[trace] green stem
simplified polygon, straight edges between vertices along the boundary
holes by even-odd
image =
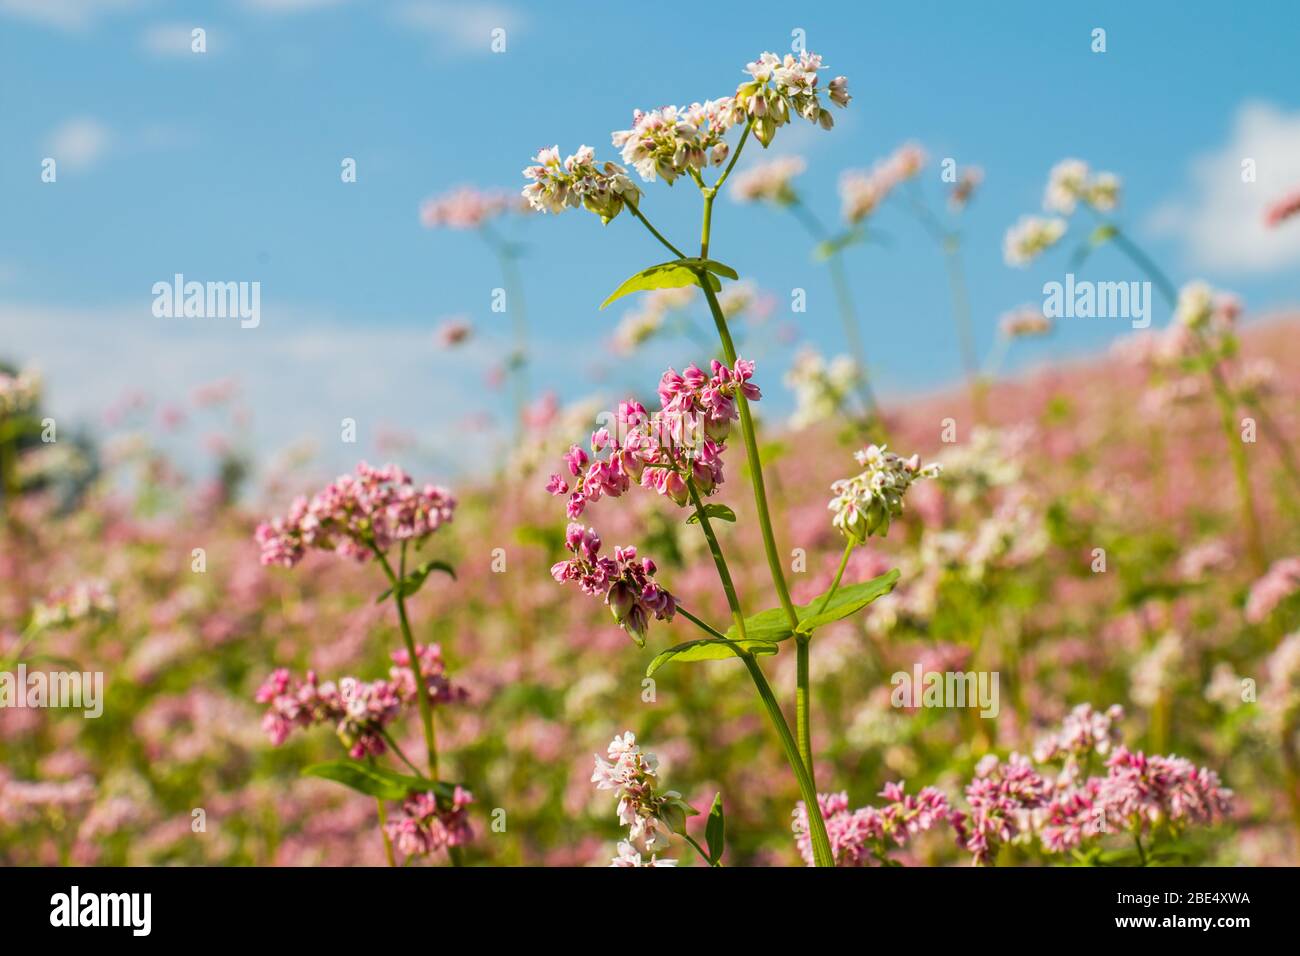
[[[1112,240],[1138,267],[1144,271],[1157,287],[1171,310],[1176,309],[1177,291],[1174,285],[1153,261],[1114,224],[1106,223],[1113,231]]]
[[[810,654],[811,635],[796,632],[796,731],[800,754],[815,785],[815,773],[812,756],[811,729]],[[855,543],[850,539],[843,554],[831,586],[820,603],[815,613],[820,614],[828,604],[840,584]]]
[[[642,223],[657,240],[671,251],[680,259],[688,258],[685,254],[670,242],[653,226],[636,205],[627,202],[626,207],[632,214],[637,219]]]
[[[789,593],[777,548],[767,500],[766,490],[753,420],[747,399],[738,391],[736,396],[748,466],[751,474],[757,513],[769,569],[778,598],[792,629],[797,629],[799,620]],[[737,360],[737,354],[722,310],[701,269],[700,281],[713,316],[727,362],[734,366]]]
[[[814,616],[821,614],[825,609],[833,597],[839,586],[851,555],[858,543],[853,539],[849,537],[831,586],[824,596],[817,609]]]
[[[1139,829],[1133,830],[1133,838],[1138,854],[1141,866],[1145,868],[1148,864],[1148,859],[1142,843]]]
[[[680,834],[685,841],[691,845],[699,854],[709,867],[716,867],[718,864],[713,863],[710,859],[708,854],[693,837],[684,833]]]
[[[406,563],[406,542],[402,543],[399,579],[385,555],[372,540],[371,545],[389,581],[398,611],[401,635],[409,657],[409,662],[416,685],[419,710],[427,750],[430,780],[438,781],[438,758],[432,706],[429,696],[427,685],[420,672],[420,666],[400,584],[405,575]],[[449,856],[453,866],[459,866],[463,863],[460,847],[450,847]]]
[[[814,853],[814,860],[818,866],[834,866],[834,861],[812,774],[791,733],[788,724],[754,655],[743,646],[732,641],[679,606],[679,611],[688,619],[716,637],[731,644],[734,653],[742,659],[748,669],[780,740],[787,759],[795,774],[804,801]],[[715,562],[740,639],[744,641],[746,634],[744,618],[726,560],[693,481],[688,478],[687,485],[695,511]]]

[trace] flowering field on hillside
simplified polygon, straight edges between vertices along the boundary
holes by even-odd
[[[607,298],[612,354],[676,342],[681,360],[613,405],[559,403],[528,375],[529,329],[518,313],[499,370],[515,401],[515,432],[496,472],[456,480],[370,461],[329,482],[308,462],[271,470],[238,450],[246,411],[234,382],[114,406],[95,434],[51,438],[37,356],[5,356],[0,387],[0,864],[74,864],[728,866],[1297,864],[1300,854],[1300,365],[1295,318],[1254,322],[1245,304],[1196,280],[1173,282],[1120,227],[1121,179],[1068,159],[1049,172],[1043,211],[1012,224],[1003,239],[1007,264],[1118,249],[1157,296],[1132,310],[1156,318],[1098,358],[1002,380],[1001,357],[1026,336],[1050,334],[1059,316],[1037,306],[1004,316],[994,356],[975,356],[960,257],[962,212],[984,186],[973,165],[945,171],[914,143],[840,179],[840,216],[820,219],[801,194],[802,161],[760,155],[794,123],[834,134],[835,115],[854,106],[849,81],[806,52],[756,58],[733,95],[641,112],[602,149],[537,150],[517,190],[449,189],[421,208],[424,225],[481,234],[512,291],[528,274],[498,227],[511,218],[593,214],[610,228],[638,229],[657,252]],[[902,404],[879,400],[870,371],[891,361],[871,348],[853,296],[854,261],[880,207],[906,208],[933,237],[952,279],[952,315],[934,341],[962,355],[963,386]],[[761,276],[739,276],[710,232],[731,201],[765,204],[833,280],[844,351],[828,357],[803,346],[786,376],[766,374],[762,357],[779,337]],[[154,439],[200,417],[221,423],[210,470],[195,477]],[[667,236],[654,222],[664,182],[700,197],[701,236]],[[476,333],[454,320],[437,333],[449,350]],[[1296,229],[1297,202],[1280,199],[1272,227]],[[782,389],[793,397],[793,417],[767,412]],[[921,182],[943,185],[942,205],[926,206]]]

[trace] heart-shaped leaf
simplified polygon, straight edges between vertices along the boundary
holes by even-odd
[[[899,578],[899,571],[895,569],[869,581],[839,588],[823,608],[824,593],[805,605],[794,607],[799,623],[797,631],[801,634],[811,634],[816,628],[848,616],[893,590]],[[795,633],[783,608],[778,607],[765,610],[745,619],[745,639],[777,642],[787,639]],[[728,638],[739,639],[739,632],[734,623],[726,633]]]
[[[653,659],[647,669],[646,676],[651,676],[661,667],[670,661],[689,662],[724,659],[737,656],[733,643],[714,638],[706,638],[685,642],[662,652]],[[733,642],[756,656],[775,654],[779,649],[775,643],[765,641],[748,640]]]
[[[706,516],[711,519],[715,519],[734,523],[737,520],[734,512],[730,507],[720,504],[709,504],[704,506],[703,510]],[[694,512],[687,519],[687,524],[694,524],[699,522],[699,517],[698,513]]]
[[[810,634],[816,628],[851,615],[894,589],[899,579],[899,570],[893,569],[885,574],[865,582],[837,589],[823,609],[824,594],[803,607],[798,608],[801,633]]]
[[[683,287],[690,285],[700,285],[700,269],[707,275],[710,288],[715,292],[721,291],[721,284],[714,274],[735,280],[739,276],[732,268],[714,260],[694,258],[684,258],[655,265],[635,274],[627,279],[600,304],[602,310],[616,300],[634,292]]]

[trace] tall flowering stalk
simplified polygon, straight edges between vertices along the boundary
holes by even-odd
[[[767,52],[744,68],[749,75],[732,96],[676,107],[634,112],[632,127],[612,134],[612,143],[643,181],[691,179],[703,198],[699,254],[690,258],[651,223],[641,208],[642,193],[621,164],[598,161],[588,145],[562,160],[557,147],[541,150],[523,174],[529,181],[522,194],[539,211],[556,213],[581,206],[608,223],[626,209],[675,258],[631,276],[605,303],[632,292],[695,285],[703,289],[723,352],[710,377],[689,368],[680,383],[669,376],[667,393],[661,383],[662,416],[679,417],[699,427],[693,440],[679,444],[669,439],[664,460],[646,454],[646,438],[634,430],[642,426],[643,409],[624,414],[634,434],[611,445],[610,457],[590,464],[578,493],[584,502],[603,495],[616,496],[635,482],[653,487],[679,503],[689,502],[707,542],[731,611],[733,626],[725,635],[677,603],[664,600],[658,587],[625,578],[637,566],[628,562],[626,550],[603,563],[590,548],[584,563],[559,565],[553,571],[560,580],[576,579],[596,595],[608,583],[605,599],[624,628],[641,642],[649,610],[667,619],[669,606],[706,633],[705,639],[664,652],[670,658],[695,659],[701,645],[710,656],[737,656],[745,664],[779,737],[807,806],[818,807],[811,763],[798,746],[755,655],[775,652],[777,643],[760,638],[745,615],[712,520],[730,512],[702,501],[721,479],[716,465],[725,437],[708,433],[709,426],[739,420],[763,544],[786,638],[800,632],[803,625],[789,593],[774,532],[750,402],[758,398],[757,388],[748,384],[754,366],[740,359],[718,296],[722,278],[738,279],[734,270],[710,257],[714,203],[751,136],[765,147],[795,115],[829,130],[834,121],[821,96],[840,108],[848,105],[847,81],[842,76],[820,86],[821,57],[806,52],[782,57]],[[833,865],[833,853],[819,812],[809,820],[814,857],[818,865]],[[575,478],[586,465],[585,454],[568,456],[568,465]],[[591,445],[599,452],[609,443],[609,436],[597,432]],[[725,138],[735,126],[743,127],[733,150]],[[703,172],[716,165],[724,169],[710,185]],[[551,491],[561,495],[562,477],[552,476]],[[801,668],[800,694],[806,699],[806,668]],[[570,528],[570,540],[583,540],[584,530]]]
[[[457,501],[447,489],[430,484],[419,487],[394,464],[377,469],[361,462],[353,475],[344,475],[310,498],[298,497],[286,515],[259,525],[255,533],[263,565],[296,566],[310,550],[328,551],[359,563],[378,562],[389,585],[378,600],[394,599],[404,648],[391,654],[394,665],[387,680],[365,682],[350,678],[322,683],[310,671],[304,681],[295,681],[286,669],[277,670],[258,691],[256,700],[269,706],[263,725],[275,745],[282,743],[293,728],[332,723],[352,760],[366,760],[366,769],[348,765],[324,765],[319,773],[375,797],[389,861],[393,863],[393,843],[408,857],[446,847],[454,864],[461,864],[459,848],[469,838],[464,808],[474,799],[466,790],[440,782],[433,705],[464,701],[466,693],[448,680],[439,647],[416,644],[406,604],[434,571],[454,574],[447,563],[432,559],[408,570],[408,548],[419,547],[453,516]],[[387,729],[413,698],[416,703],[426,747],[427,778],[401,751]],[[374,759],[392,750],[417,776],[405,777],[375,771]],[[402,818],[389,822],[383,800],[402,798]]]

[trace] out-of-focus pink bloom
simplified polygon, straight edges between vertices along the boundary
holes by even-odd
[[[759,163],[734,176],[731,192],[733,199],[742,202],[769,201],[783,206],[797,199],[792,183],[793,179],[805,171],[806,164],[803,158],[796,156],[784,156]]]
[[[449,348],[461,344],[469,338],[472,328],[468,321],[461,317],[453,317],[441,322],[435,334],[438,342],[442,347]]]
[[[1264,223],[1270,228],[1275,228],[1288,219],[1300,213],[1300,189],[1297,189],[1269,205],[1266,209],[1264,215]]]
[[[1253,624],[1258,624],[1268,617],[1279,604],[1300,589],[1300,556],[1293,556],[1275,562],[1264,575],[1253,583],[1250,589],[1245,608],[1245,619]]]
[[[428,228],[475,229],[511,208],[510,196],[502,191],[484,191],[465,184],[439,196],[425,200],[420,209],[420,218],[423,225]]]
[[[261,548],[261,564],[291,567],[298,563],[309,548],[331,551],[359,561],[369,560],[376,550],[386,552],[395,541],[419,543],[452,518],[457,502],[448,490],[431,484],[416,489],[408,475],[392,463],[376,469],[361,461],[354,475],[344,475],[309,499],[301,496],[293,502],[287,516],[259,525],[254,536]]]
[[[949,199],[949,206],[954,211],[960,211],[968,205],[975,191],[983,180],[983,170],[978,167],[969,166],[964,168],[950,192]]]

